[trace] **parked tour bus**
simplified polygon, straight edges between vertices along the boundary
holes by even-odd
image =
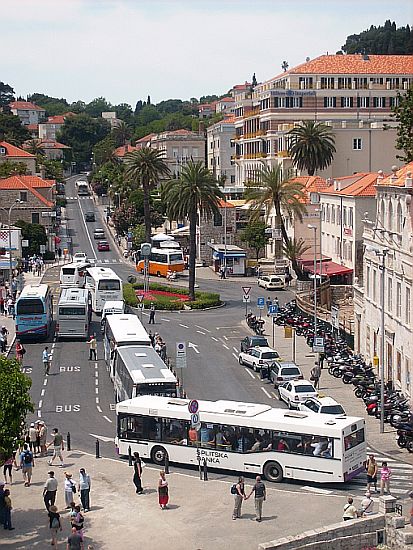
[[[58,338],[83,338],[87,339],[89,332],[89,328],[91,317],[91,300],[89,290],[80,288],[63,288],[59,299],[57,313],[56,334]]]
[[[104,305],[102,310],[101,327],[101,332],[104,332],[104,328],[106,323],[106,318],[111,315],[116,314],[123,314],[125,311],[125,301],[107,301]]]
[[[75,262],[69,264],[63,265],[60,270],[60,283],[61,287],[65,287],[76,286],[81,288],[85,287],[86,269],[92,267],[92,264],[89,262]]]
[[[164,465],[166,455],[172,463],[196,465],[205,459],[209,466],[239,473],[246,472],[264,476],[268,481],[279,482],[286,478],[322,483],[347,482],[363,471],[366,454],[365,419],[353,417],[332,417],[327,414],[308,415],[301,412],[273,408],[263,404],[226,401],[199,401],[199,413],[200,421],[196,429],[191,428],[191,415],[188,410],[189,400],[154,396],[141,396],[116,404],[117,436],[115,441],[119,454],[127,456],[129,447],[143,458],[149,458],[159,465]]]
[[[86,280],[85,287],[91,292],[92,302],[92,308],[95,313],[101,313],[104,305],[106,301],[123,301],[123,296],[122,281],[111,268],[91,267],[86,270]]]
[[[20,339],[39,339],[47,337],[49,334],[53,320],[53,298],[51,290],[49,286],[45,284],[29,285],[25,286],[17,300],[15,309],[16,315],[15,319],[16,329],[16,337]]]
[[[178,382],[175,376],[152,346],[122,346],[114,351],[114,379],[115,401],[117,402],[132,398],[141,395],[158,395],[172,397],[176,397]]]
[[[116,356],[116,350],[124,346],[136,345],[139,346],[151,346],[151,341],[146,330],[136,315],[128,314],[113,314],[108,317],[105,325],[104,338],[104,355],[107,367],[110,373],[111,378],[114,379],[115,373],[114,368]]]
[[[178,249],[170,249],[152,248],[149,263],[149,271],[150,275],[155,275],[159,277],[163,276],[167,276],[168,271],[175,272],[182,272],[184,269],[184,259],[182,250]],[[144,269],[144,261],[137,253],[137,263],[136,267],[137,271],[143,273]]]

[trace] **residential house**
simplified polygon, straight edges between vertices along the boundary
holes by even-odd
[[[198,108],[199,118],[208,118],[215,114],[215,102],[211,103],[208,103],[200,104]]]
[[[45,139],[35,139],[36,143],[40,146],[48,160],[57,160],[62,161],[65,157],[65,153],[72,149],[68,146],[58,142],[56,140],[43,138]],[[31,144],[27,142],[22,146],[25,148],[29,148]]]
[[[207,128],[207,165],[217,179],[225,177],[225,189],[229,190],[235,186],[235,170],[233,157],[234,153],[234,116],[227,116],[226,118],[212,125]]]
[[[101,117],[105,120],[110,124],[111,129],[112,129],[119,126],[122,122],[122,120],[117,118],[116,116],[116,112],[111,111],[113,112],[102,112]]]
[[[412,304],[413,282],[413,195],[412,182],[413,162],[398,170],[393,168],[391,176],[378,180],[377,185],[376,217],[371,221],[366,220],[363,236],[364,251],[363,280],[355,280],[354,289],[355,335],[355,349],[357,353],[362,353],[368,362],[373,361],[375,357],[384,358],[383,364],[386,382],[391,380],[395,387],[413,399],[413,323]],[[384,312],[384,332],[381,321]]]
[[[36,156],[24,150],[9,143],[4,141],[0,141],[0,163],[9,162],[21,162],[27,165],[27,170],[28,174],[34,175],[36,172]]]
[[[26,126],[34,124],[38,124],[45,119],[46,110],[29,101],[14,101],[8,104],[12,113],[20,118],[22,124]]]
[[[151,138],[150,146],[160,151],[164,159],[170,170],[172,175],[179,175],[183,167],[190,161],[198,162],[199,161],[205,163],[206,147],[205,137],[203,133],[199,133],[183,129],[172,131],[167,131],[157,134]]]
[[[413,83],[413,56],[393,55],[324,55],[308,61],[256,86],[252,93],[245,92],[240,101],[235,98],[236,182],[242,184],[247,181],[258,181],[262,164],[280,164],[286,169],[292,167],[288,152],[288,132],[303,121],[314,120],[330,125],[335,135],[337,153],[329,168],[317,174],[323,177],[340,177],[355,172],[376,172],[385,164],[394,164],[396,157],[395,143],[396,125],[391,116],[393,107],[397,104],[398,94],[407,90]]]
[[[58,133],[62,128],[66,119],[70,116],[75,116],[75,113],[68,112],[61,115],[57,115],[48,117],[47,121],[41,122],[38,126],[38,137],[41,139],[52,140],[56,140]]]

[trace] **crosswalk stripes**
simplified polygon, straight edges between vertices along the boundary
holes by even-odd
[[[66,200],[75,200],[79,199],[80,200],[84,200],[91,199],[91,197],[89,196],[73,196],[69,197],[66,197]]]
[[[96,264],[109,264],[118,263],[122,263],[122,260],[120,259],[115,258],[113,259],[97,259]]]

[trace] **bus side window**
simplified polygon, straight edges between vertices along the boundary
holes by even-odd
[[[180,443],[183,439],[187,437],[186,422],[185,420],[163,418],[161,421],[162,429],[161,427],[162,441],[169,442]]]
[[[144,418],[139,416],[133,415],[135,416],[125,416],[121,418],[120,423],[120,437],[126,439],[140,439],[144,438]]]

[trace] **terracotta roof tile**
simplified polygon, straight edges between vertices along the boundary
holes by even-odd
[[[235,206],[231,203],[227,201],[220,199],[218,204],[219,208],[235,208]]]
[[[141,148],[142,147],[137,146],[133,146],[129,144],[127,145],[121,146],[115,149],[114,154],[117,157],[124,157],[127,153],[135,151]]]
[[[376,196],[376,190],[377,178],[381,175],[377,172],[373,172],[369,173],[358,173],[348,176],[340,178],[336,178],[337,182],[341,183],[341,189],[336,191],[334,184],[331,185],[320,193],[324,194],[346,196]]]
[[[6,153],[5,157],[16,157],[35,158],[35,155],[34,155],[28,152],[5,141],[0,141],[0,147],[4,147],[6,149]]]
[[[37,131],[39,126],[38,124],[31,124],[27,125],[27,127],[28,130]]]
[[[290,179],[292,180],[289,181],[301,183],[303,187],[303,191],[305,195],[305,200],[301,201],[309,205],[310,199],[310,193],[320,193],[329,186],[328,182],[324,179],[318,176],[298,176]]]
[[[378,180],[377,185],[397,186],[404,187],[406,178],[408,173],[410,172],[410,177],[412,177],[413,171],[413,162],[410,162],[402,167],[402,168],[396,171],[394,175],[393,174]]]
[[[16,175],[8,178],[0,179],[0,190],[16,189],[19,190],[27,190],[30,192],[44,204],[50,208],[55,204],[44,197],[36,190],[40,188],[46,188],[50,189],[55,184],[55,180],[44,180],[37,176],[32,176]]]
[[[14,101],[8,104],[11,109],[26,110],[30,110],[45,111],[45,109],[40,107],[35,104],[31,102],[25,101]]]

